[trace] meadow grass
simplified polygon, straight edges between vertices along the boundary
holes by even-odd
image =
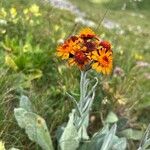
[[[52,135],[55,140],[55,131],[57,127],[67,120],[70,111],[73,105],[66,93],[67,92],[71,93],[78,98],[79,96],[79,76],[80,72],[75,68],[69,68],[57,58],[55,54],[56,48],[60,39],[64,39],[74,32],[76,32],[81,28],[86,27],[81,24],[77,24],[74,20],[76,17],[68,11],[54,8],[46,2],[21,0],[22,1],[13,0],[0,2],[0,8],[5,8],[7,15],[6,19],[8,25],[0,25],[0,84],[0,139],[5,141],[8,149],[13,146],[22,149],[39,149],[37,145],[29,141],[23,130],[18,127],[14,118],[13,109],[18,106],[19,101],[18,97],[22,94],[28,95],[33,104],[36,112],[45,118],[49,129]],[[150,15],[149,6],[149,0],[144,0],[140,3],[131,3],[127,0],[127,8],[122,11],[123,1],[116,1],[80,0],[71,0],[71,2],[79,7],[81,11],[86,13],[87,18],[95,22],[97,27],[95,30],[102,38],[110,40],[113,46],[114,58],[114,67],[118,66],[123,69],[125,75],[115,77],[115,75],[108,77],[103,77],[92,70],[89,78],[92,80],[96,75],[100,80],[96,93],[97,95],[94,103],[94,107],[92,113],[96,116],[96,120],[90,130],[91,134],[100,127],[102,126],[102,121],[110,110],[115,112],[121,118],[126,118],[128,122],[125,127],[131,127],[137,129],[144,130],[148,124],[150,119],[149,115],[150,111],[149,89],[150,85],[148,75],[150,76],[150,67],[140,67],[135,64],[139,61],[150,63],[149,56],[150,40],[149,42],[150,32],[150,24],[149,19]],[[23,10],[32,6],[32,4],[38,5],[41,15],[31,14],[30,18],[26,20],[28,16],[24,15]],[[103,27],[102,22],[106,18],[120,24],[120,29],[115,29],[111,30]],[[18,21],[11,17],[10,8],[16,8]],[[134,150],[136,145],[131,143]],[[0,13],[0,19],[4,19]]]

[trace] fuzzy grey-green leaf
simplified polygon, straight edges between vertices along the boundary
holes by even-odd
[[[103,142],[102,146],[100,150],[109,150],[113,143],[113,140],[112,140],[115,135],[117,126],[116,125],[115,123],[111,128],[110,130],[106,135]]]
[[[15,108],[14,110],[14,114],[19,126],[22,128],[25,128],[26,124],[25,119],[23,119],[27,111],[25,109],[21,108]]]
[[[62,135],[59,141],[59,145],[61,150],[76,150],[78,148],[79,144],[79,139],[77,130],[75,126],[74,125],[74,115],[75,111],[73,110],[69,117],[69,120],[67,126],[66,126]]]
[[[112,150],[125,150],[127,145],[127,142],[125,138],[120,138],[116,137],[116,141],[115,138],[113,141]]]
[[[106,125],[98,132],[94,134],[91,140],[91,141],[85,143],[87,144],[83,146],[82,145],[83,149],[86,145],[87,148],[86,150],[99,150],[101,147],[102,146],[105,135],[109,132],[109,125],[108,124]]]
[[[86,127],[83,125],[79,128],[78,133],[79,138],[83,140],[84,138],[84,140],[88,140],[89,138],[88,134],[87,133]]]
[[[23,95],[22,95],[20,99],[20,107],[25,109],[27,111],[31,112],[32,110],[32,105],[28,97]]]
[[[124,136],[128,139],[136,140],[140,140],[142,137],[143,136],[143,132],[139,130],[135,130],[130,128],[128,129],[123,130],[120,134]]]
[[[16,148],[15,148],[11,148],[8,150],[20,150]]]
[[[118,121],[118,117],[117,116],[114,112],[110,111],[107,116],[106,120],[104,121],[107,123],[114,123]]]
[[[37,143],[41,146],[43,150],[53,150],[52,142],[44,119],[36,114],[31,112],[29,112],[22,108],[16,108],[14,111],[15,117],[20,127],[25,129],[25,131],[27,134],[30,140],[31,140]]]

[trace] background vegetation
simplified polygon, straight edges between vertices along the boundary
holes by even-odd
[[[14,147],[27,150],[36,149],[40,148],[30,141],[24,133],[18,126],[14,118],[13,109],[18,106],[19,101],[18,97],[22,94],[28,95],[35,107],[35,111],[46,119],[49,129],[55,142],[55,132],[56,128],[68,119],[68,115],[73,105],[66,93],[67,92],[71,93],[79,98],[79,81],[80,71],[75,68],[70,68],[56,57],[55,53],[57,45],[64,39],[70,35],[77,32],[83,27],[92,26],[92,29],[103,39],[109,39],[113,45],[114,59],[114,70],[111,76],[107,77],[102,76],[93,71],[89,74],[92,80],[96,75],[99,79],[99,83],[96,94],[97,94],[91,114],[92,118],[94,115],[94,121],[92,120],[89,129],[89,134],[93,134],[102,124],[108,113],[112,110],[119,118],[119,131],[130,127],[134,131],[138,131],[141,133],[145,130],[150,121],[150,91],[150,61],[149,57],[150,45],[150,0],[91,0],[71,0],[72,4],[78,7],[86,16],[82,17],[82,14],[76,14],[73,8],[72,12],[53,7],[48,1],[20,0],[11,0],[7,1],[3,0],[0,3],[0,139],[6,142],[7,148]],[[138,138],[129,137],[129,149],[136,149],[138,145]],[[86,21],[84,20],[91,20],[94,22]]]

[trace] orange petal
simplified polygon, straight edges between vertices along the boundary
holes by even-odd
[[[63,53],[61,52],[56,52],[56,55],[59,57],[63,55]]]
[[[64,55],[63,53],[62,59],[68,59],[69,57],[69,53],[65,53]]]
[[[92,68],[95,69],[99,66],[99,63],[97,62],[92,64]]]

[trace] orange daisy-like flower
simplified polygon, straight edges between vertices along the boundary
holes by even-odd
[[[81,36],[83,38],[91,38],[96,37],[96,35],[90,28],[87,28],[83,29],[79,32],[79,36]]]
[[[101,46],[107,50],[110,50],[111,48],[111,44],[107,41],[105,40],[100,42],[100,46]]]
[[[87,56],[86,49],[87,49],[84,43],[84,40],[81,38],[77,36],[71,36],[70,38],[66,40],[63,44],[59,45],[57,49],[57,56],[61,57],[63,59],[67,59],[70,66],[75,65],[77,65],[80,69],[84,69],[84,66],[88,63],[88,59],[89,60]]]
[[[104,74],[110,74],[110,73],[112,69],[112,53],[109,49],[108,51],[104,48],[100,49],[102,50],[94,51],[92,53],[92,58],[94,62],[93,61],[92,68],[94,69],[98,72],[102,72]]]
[[[63,58],[61,59],[67,59],[71,56],[69,55],[74,55],[76,51],[80,50],[80,44],[78,43],[82,42],[82,40],[76,36],[73,36],[71,37],[62,44],[58,46],[56,55]]]
[[[77,51],[72,58],[70,58],[68,62],[69,64],[69,65],[73,66],[71,65],[76,65],[82,70],[83,70],[87,63],[88,64],[89,63],[89,59],[84,51]]]
[[[112,66],[112,55],[111,44],[107,41],[101,41],[96,35],[90,28],[86,28],[82,30],[81,30],[79,34],[74,36],[69,37],[64,43],[58,46],[57,51],[57,56],[61,57],[62,59],[66,59],[68,62],[70,66],[75,65],[76,65],[82,70],[87,70],[92,67],[94,69],[98,72],[102,72],[104,74],[108,74],[111,72]]]

